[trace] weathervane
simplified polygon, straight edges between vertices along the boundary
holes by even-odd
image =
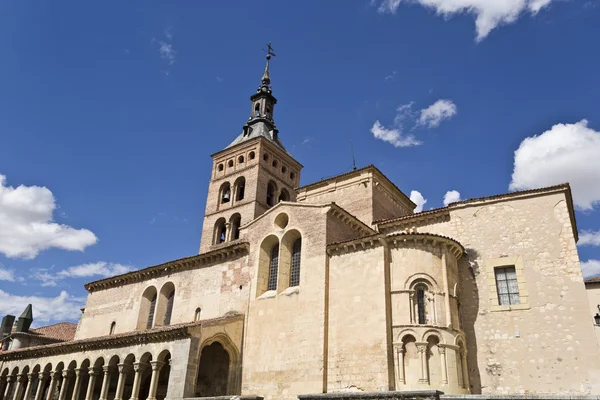
[[[271,43],[272,42],[268,42],[267,44],[266,42],[267,50],[263,49],[263,51],[267,52],[267,57],[266,55],[267,60],[270,60],[271,57],[276,55],[273,50]]]

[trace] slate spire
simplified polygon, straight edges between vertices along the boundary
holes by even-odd
[[[30,303],[23,312],[19,318],[17,322],[17,327],[16,331],[25,333],[28,332],[31,325],[33,321],[33,317],[32,306]]]

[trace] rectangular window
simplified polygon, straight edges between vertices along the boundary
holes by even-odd
[[[507,266],[505,267],[498,267],[494,269],[495,275],[498,298],[499,305],[506,306],[520,304],[519,288],[515,268],[514,266]]]

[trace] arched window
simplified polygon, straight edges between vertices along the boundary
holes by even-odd
[[[233,160],[229,160],[228,163],[228,167],[231,168],[234,166],[234,162]]]
[[[201,308],[197,308],[194,315],[194,321],[199,321],[201,317]]]
[[[290,172],[290,179],[293,180],[295,179],[295,174],[294,172]]]
[[[115,331],[116,326],[116,322],[113,321],[110,326],[110,328],[109,335],[113,335]]]
[[[174,300],[175,290],[173,289],[167,297],[167,303],[165,312],[164,316],[163,325],[170,325],[172,315]]]
[[[227,182],[221,186],[220,195],[220,203],[222,204],[230,202],[231,198],[231,189],[230,184]]]
[[[266,202],[268,206],[273,206],[274,204],[276,187],[274,183],[270,181],[267,186]]]
[[[216,221],[215,226],[215,235],[214,244],[218,244],[222,243],[226,241],[227,228],[226,227],[226,222],[225,218],[220,218]]]
[[[153,297],[151,298],[149,311],[146,325],[146,329],[151,329],[153,325],[154,316],[156,305],[157,297],[157,293],[154,293]]]
[[[256,103],[255,105],[254,112],[254,117],[259,117],[260,115],[260,103]]]
[[[240,214],[236,213],[230,218],[231,240],[235,240],[239,239],[240,235],[241,218]]]
[[[248,158],[251,160],[253,160],[255,157],[255,153],[256,152],[252,151],[248,154]]]
[[[298,286],[300,282],[300,272],[301,254],[302,240],[303,239],[299,238],[294,241],[292,252],[292,256],[290,270],[290,287]]]
[[[241,154],[238,158],[238,163],[242,164],[243,162],[244,164],[244,156],[242,155]]]
[[[220,172],[224,170],[224,167],[222,163],[220,163],[219,165],[218,163],[217,170]]]
[[[277,160],[273,160],[272,162],[272,166],[275,168],[277,168],[278,165],[278,161]]]
[[[282,189],[279,197],[278,202],[287,201],[289,201],[290,200],[290,196],[287,190],[286,189]]]
[[[277,288],[278,269],[279,261],[279,243],[272,247],[270,256],[269,269],[268,286],[267,290],[276,290]]]
[[[263,156],[263,160],[266,161],[268,161],[269,157],[269,156],[266,152]]]
[[[417,310],[418,318],[418,323],[421,324],[425,324],[426,322],[426,313],[425,294],[425,290],[426,290],[424,286],[418,286],[416,289]]]
[[[235,199],[236,201],[240,201],[244,199],[245,191],[245,179],[244,177],[240,177],[235,181],[234,185],[235,195]]]
[[[272,115],[271,110],[268,106],[266,109],[266,117],[270,119],[272,118]]]

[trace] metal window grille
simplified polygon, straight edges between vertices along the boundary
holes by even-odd
[[[294,242],[293,246],[291,263],[290,272],[290,287],[298,286],[300,282],[300,273],[301,251],[301,238],[299,238]]]
[[[271,254],[269,268],[268,290],[276,290],[277,286],[278,265],[279,255],[279,244],[277,244],[271,249]]]
[[[150,305],[147,323],[147,329],[148,329],[152,328],[156,304],[157,296],[155,293],[151,300]]]
[[[417,297],[418,319],[418,324],[424,324],[426,323],[425,318],[425,293],[424,289],[420,288],[416,291]]]
[[[168,297],[166,310],[164,318],[163,323],[164,326],[170,325],[173,308],[174,297],[175,291],[173,290],[169,295]]]
[[[499,305],[513,305],[520,304],[520,299],[518,283],[516,275],[515,267],[503,267],[495,269],[495,274]]]

